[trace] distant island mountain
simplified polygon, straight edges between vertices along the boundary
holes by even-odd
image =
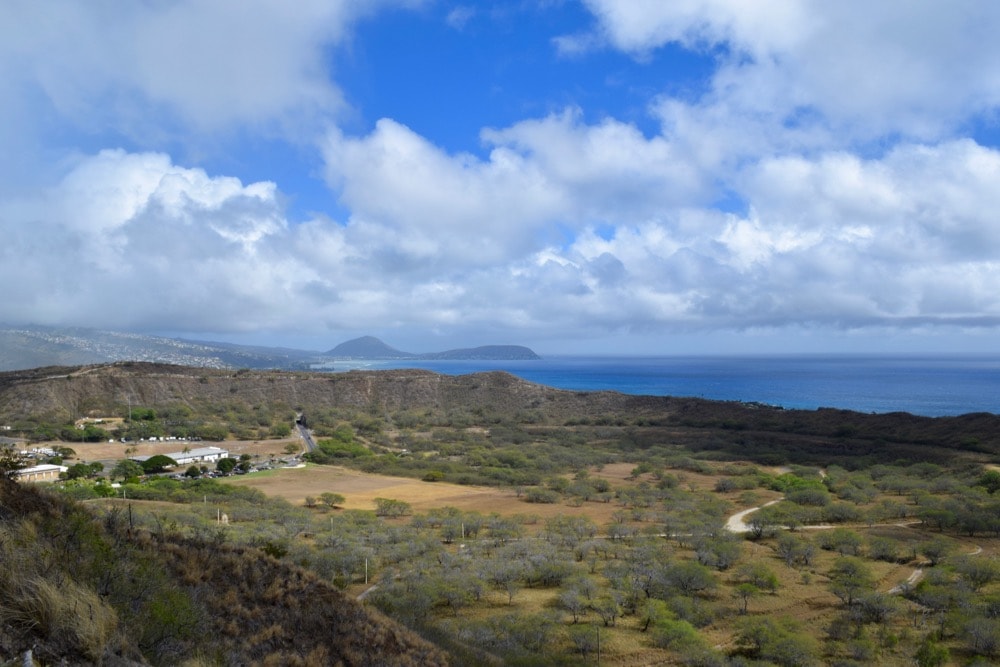
[[[542,358],[529,348],[516,345],[489,345],[471,348],[465,348],[429,353],[415,353],[405,352],[392,347],[374,336],[365,336],[342,343],[324,354],[335,359],[372,360],[534,360]]]

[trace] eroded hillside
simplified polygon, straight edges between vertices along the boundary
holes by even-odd
[[[0,478],[0,552],[5,566],[0,577],[0,656],[10,658],[29,650],[46,664],[177,665],[197,658],[197,664],[240,665],[447,665],[446,654],[396,623],[356,602],[309,571],[278,561],[255,549],[184,537],[168,527],[151,533],[132,526],[130,509],[116,508],[92,513],[79,504]]]

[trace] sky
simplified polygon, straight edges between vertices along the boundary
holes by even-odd
[[[69,326],[323,350],[360,335],[375,335],[399,349],[419,352],[489,344],[524,344],[543,354],[640,354],[996,352],[1000,320],[1000,4],[986,0],[840,0],[495,0],[239,0],[5,0],[0,7],[0,272],[3,324]]]

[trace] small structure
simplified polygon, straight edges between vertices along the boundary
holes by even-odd
[[[40,465],[23,468],[13,471],[14,480],[22,482],[37,482],[58,481],[60,473],[68,472],[69,467],[51,464]]]
[[[169,453],[165,455],[176,461],[178,465],[189,465],[193,463],[204,462],[215,462],[221,459],[230,456],[228,450],[213,446],[191,449],[185,452]]]
[[[187,465],[203,462],[215,462],[221,459],[230,456],[228,450],[213,446],[191,449],[187,451],[167,453],[163,455],[174,460],[178,466]],[[150,456],[134,456],[130,459],[140,463],[152,457]]]

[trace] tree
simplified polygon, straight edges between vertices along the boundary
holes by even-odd
[[[977,655],[994,656],[1000,653],[1000,623],[997,619],[981,618],[974,618],[965,623],[962,631],[968,649]]]
[[[125,480],[136,479],[144,475],[144,470],[140,464],[129,459],[124,459],[117,462],[110,472],[110,476],[112,480]]]
[[[859,534],[852,530],[843,527],[839,527],[828,531],[825,531],[817,538],[821,548],[825,550],[836,551],[842,555],[859,555],[863,544],[863,540]]]
[[[949,555],[951,554],[954,549],[953,543],[945,537],[937,537],[919,545],[919,552],[927,558],[932,566],[937,565]]]
[[[870,623],[883,624],[899,610],[898,598],[887,593],[876,591],[871,591],[862,594],[858,597],[851,614],[859,624]]]
[[[779,536],[776,549],[778,554],[788,566],[801,565],[810,566],[815,552],[815,546],[808,540],[786,533]]]
[[[985,488],[988,493],[993,494],[1000,490],[1000,471],[994,470],[988,470],[982,474],[977,483],[977,485]]]
[[[978,558],[974,556],[967,556],[962,558],[955,563],[955,570],[966,582],[972,590],[977,592],[984,587],[1000,578],[1000,567],[997,562],[989,558]]]
[[[252,462],[252,458],[250,454],[242,454],[239,459],[236,465],[236,470],[245,473],[250,471],[253,467]]]
[[[175,460],[165,455],[153,455],[140,463],[143,470],[146,474],[153,474],[163,472],[167,469],[177,465]]]
[[[561,593],[558,599],[559,605],[573,616],[573,624],[577,623],[580,617],[586,610],[589,605],[587,601],[581,593],[575,589],[570,589]]]
[[[740,567],[736,575],[741,579],[753,585],[762,592],[774,593],[779,588],[779,580],[777,576],[766,564],[759,562],[752,562]]]
[[[947,663],[950,659],[950,653],[947,647],[939,644],[929,637],[927,637],[916,653],[915,657],[918,667],[939,667]]]
[[[271,426],[269,432],[269,437],[278,439],[288,437],[291,433],[291,426],[286,423],[279,423]]]
[[[741,623],[736,636],[737,644],[752,657],[775,663],[784,667],[796,667],[814,663],[817,650],[815,638],[803,633],[794,622],[786,618],[776,619],[768,617],[757,618],[751,617]]]
[[[896,540],[886,537],[874,537],[869,540],[868,547],[868,553],[869,557],[875,560],[890,562],[896,561],[899,556],[899,544]]]
[[[780,511],[776,510],[772,507],[764,507],[750,514],[746,521],[751,539],[758,540],[771,534],[782,525]]]
[[[399,517],[410,513],[411,507],[409,503],[395,499],[379,498],[375,498],[376,509],[375,512],[377,516],[388,517]]]
[[[99,462],[95,462],[90,464],[82,463],[78,463],[68,467],[66,474],[66,479],[80,479],[84,478],[89,479],[94,477],[103,470],[103,464]]]
[[[333,508],[344,503],[346,499],[343,495],[331,492],[325,492],[320,494],[319,501],[329,508]]]
[[[184,473],[186,477],[191,478],[195,478],[200,477],[201,473],[200,468],[196,465],[190,465]]]
[[[229,457],[219,459],[216,463],[216,470],[221,473],[228,475],[233,471],[238,463],[236,459]]]
[[[830,582],[829,587],[831,592],[839,598],[848,606],[852,605],[860,595],[872,589],[874,585],[874,580],[868,566],[858,558],[849,556],[844,556],[837,559],[829,572]]]
[[[712,590],[716,587],[717,583],[711,571],[705,566],[693,561],[681,561],[670,566],[665,573],[665,578],[668,583],[685,595],[694,595]]]
[[[727,570],[740,558],[742,551],[742,544],[738,537],[731,534],[724,534],[714,537],[707,537],[697,541],[696,548],[696,557],[699,563],[716,568],[721,571]]]
[[[760,589],[752,583],[746,582],[737,585],[732,594],[740,603],[739,614],[744,615],[747,613],[749,600],[760,595]]]
[[[656,646],[679,652],[690,653],[692,648],[703,648],[704,640],[699,636],[696,629],[689,622],[679,619],[661,618],[652,629],[653,641]]]
[[[616,619],[621,615],[621,608],[617,600],[607,594],[594,602],[593,607],[605,626],[615,626]]]
[[[586,661],[588,654],[596,649],[598,644],[599,631],[595,628],[588,625],[583,626],[574,626],[569,629],[569,633],[570,639],[575,649],[581,653],[584,661]]]
[[[12,478],[16,476],[16,472],[26,465],[24,460],[17,450],[7,445],[0,450],[0,474],[8,478]]]

